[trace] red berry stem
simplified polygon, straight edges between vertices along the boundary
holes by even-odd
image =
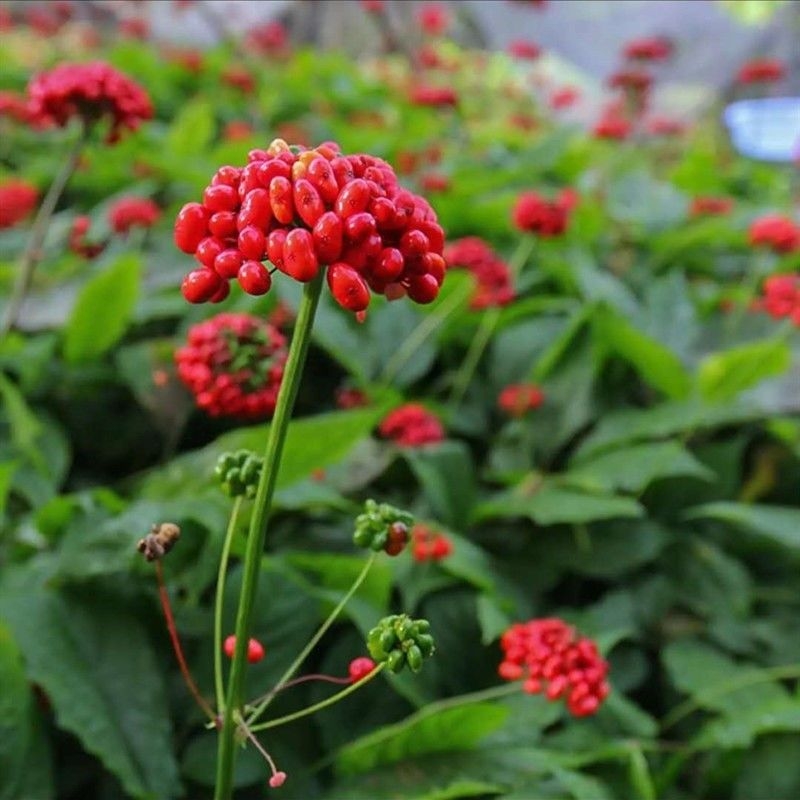
[[[198,705],[214,724],[218,726],[218,717],[208,703],[201,694],[192,676],[185,659],[173,615],[168,592],[164,583],[162,565],[160,560],[156,560],[155,568],[160,600],[174,652],[183,678],[188,688]]]
[[[271,690],[262,696],[253,701],[252,706],[267,701],[271,701],[276,694],[287,689],[302,683],[312,681],[319,681],[343,685],[348,685],[353,681],[348,677],[337,677],[323,674],[311,673],[290,680],[284,683],[277,685]]]
[[[247,649],[252,623],[252,613],[257,590],[269,514],[284,443],[307,355],[315,315],[324,279],[324,272],[320,271],[316,278],[305,285],[272,423],[269,430],[264,456],[264,460],[250,523],[243,567],[243,577],[239,598],[235,629],[236,643],[229,679],[222,729],[219,739],[215,800],[230,800],[233,789],[234,764],[236,751],[235,734],[237,726],[234,716],[242,706],[242,698]]]
[[[79,131],[67,151],[61,168],[53,180],[39,208],[33,223],[28,241],[21,258],[17,278],[8,303],[0,330],[0,339],[4,338],[16,325],[26,296],[31,284],[36,267],[41,259],[43,246],[49,225],[56,207],[79,161],[82,150],[88,138],[89,127],[81,122]]]

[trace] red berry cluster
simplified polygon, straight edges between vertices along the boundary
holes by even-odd
[[[475,310],[490,307],[503,306],[513,301],[515,294],[510,271],[508,266],[491,247],[488,243],[479,237],[465,237],[449,244],[444,251],[444,257],[450,267],[464,267],[472,273],[476,280],[476,289],[470,301],[470,307]]]
[[[181,287],[185,298],[191,302],[221,301],[228,294],[228,282],[235,277],[246,292],[257,296],[270,290],[271,276],[263,261],[267,258],[277,270],[304,284],[314,279],[322,266],[327,265],[327,283],[334,298],[343,308],[357,313],[365,311],[370,301],[370,289],[393,300],[406,294],[417,303],[429,303],[437,296],[445,271],[443,231],[431,206],[422,198],[400,187],[392,167],[380,159],[367,155],[342,156],[335,144],[327,143],[311,150],[288,146],[284,140],[274,140],[267,150],[251,150],[246,167],[221,166],[204,192],[202,203],[189,203],[180,210],[175,226],[175,241],[180,250],[194,254],[202,266],[187,275]]]
[[[703,196],[699,196],[692,199],[690,206],[689,213],[691,217],[718,215],[727,215],[733,210],[734,204],[734,199],[727,197]]]
[[[634,69],[625,69],[614,72],[610,75],[607,81],[608,88],[617,89],[622,89],[626,91],[643,93],[649,91],[653,82],[653,76],[649,73],[642,70]]]
[[[413,105],[432,107],[441,107],[456,106],[459,101],[458,93],[451,87],[441,86],[437,86],[426,84],[414,84],[409,91],[409,100]]]
[[[628,42],[623,49],[623,56],[628,59],[639,61],[655,61],[666,60],[672,55],[673,49],[673,45],[669,40],[662,37],[645,37]]]
[[[566,86],[555,90],[550,96],[548,101],[551,108],[557,110],[569,108],[577,103],[580,98],[580,91],[576,88],[572,86]]]
[[[544,401],[544,394],[540,388],[533,384],[513,384],[505,387],[501,392],[498,398],[498,405],[501,410],[513,417],[522,417],[529,411],[540,407]]]
[[[124,197],[116,201],[109,207],[108,214],[109,226],[118,234],[126,234],[134,227],[148,228],[153,226],[161,216],[161,210],[153,201],[147,198],[131,197]]]
[[[24,219],[35,209],[38,198],[38,189],[26,181],[18,179],[11,179],[0,184],[0,229],[12,227]]]
[[[599,139],[616,140],[624,140],[632,133],[632,123],[618,111],[606,111],[600,118],[593,127],[592,131],[594,136]]]
[[[645,123],[645,131],[652,136],[679,136],[686,132],[687,128],[686,124],[679,120],[663,115],[654,115],[647,119]]]
[[[369,404],[369,399],[367,395],[364,391],[357,388],[347,387],[343,387],[336,390],[335,398],[337,407],[341,409],[351,409],[365,406]]]
[[[548,700],[566,697],[567,709],[576,717],[594,714],[611,690],[607,682],[608,664],[600,655],[594,642],[586,637],[577,637],[573,628],[558,618],[543,618],[513,625],[501,636],[501,647],[504,653],[504,659],[499,666],[499,676],[508,681],[523,680],[523,691],[534,694],[544,691]]]
[[[24,95],[13,91],[0,91],[0,118],[4,117],[8,117],[18,122],[28,123],[31,118],[27,100]]]
[[[221,79],[223,83],[246,94],[252,94],[256,88],[256,79],[247,67],[235,64],[230,64],[225,68],[221,74]]]
[[[453,551],[452,541],[444,534],[418,522],[413,528],[411,534],[411,551],[413,559],[418,562],[433,561],[439,561],[449,556]]]
[[[526,40],[513,40],[508,47],[508,52],[513,58],[524,60],[537,60],[541,55],[542,51],[540,47],[533,42]]]
[[[98,256],[105,248],[105,242],[93,242],[87,239],[87,235],[91,225],[90,217],[83,215],[79,215],[74,219],[69,233],[68,244],[70,251],[86,259],[92,259]]]
[[[62,64],[49,71],[35,76],[28,85],[29,106],[34,119],[46,123],[51,123],[64,127],[72,117],[81,117],[86,124],[92,124],[106,116],[111,117],[111,127],[108,138],[109,143],[117,142],[123,130],[135,130],[142,122],[153,117],[153,110],[150,100],[143,88],[126,76],[105,62],[92,62],[83,64]]]
[[[800,274],[790,275],[773,275],[765,280],[763,297],[759,302],[759,306],[775,318],[790,318],[795,325],[800,326]]]
[[[547,200],[537,193],[533,192],[525,192],[519,195],[516,202],[512,213],[513,221],[517,228],[524,232],[533,233],[543,238],[560,236],[565,232],[568,225],[571,210],[575,204],[576,197],[573,192],[563,190],[554,201]]]
[[[784,64],[780,60],[768,58],[762,59],[755,59],[744,64],[737,73],[736,79],[738,83],[744,84],[776,82],[784,78],[786,71]]]
[[[445,431],[440,419],[419,403],[407,403],[389,413],[380,424],[379,431],[382,436],[389,439],[402,446],[411,447],[417,447],[443,441],[445,437]]]
[[[422,31],[426,34],[433,36],[441,35],[447,29],[450,24],[450,15],[446,7],[440,3],[430,2],[422,6],[417,13],[417,21]]]
[[[770,214],[757,219],[751,224],[748,234],[749,243],[754,246],[765,246],[780,254],[792,253],[800,249],[800,227],[789,217],[777,214]]]
[[[189,329],[187,345],[177,350],[175,355],[178,375],[195,396],[198,406],[213,416],[231,416],[248,419],[260,418],[271,415],[274,411],[287,356],[285,337],[273,326],[261,319],[245,314],[220,314]]]
[[[253,52],[261,55],[272,56],[286,54],[289,42],[287,29],[281,22],[274,20],[256,26],[248,31],[245,41],[246,47]]]

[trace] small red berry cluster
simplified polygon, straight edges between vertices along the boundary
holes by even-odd
[[[540,387],[534,384],[513,384],[505,387],[501,392],[498,398],[498,405],[501,410],[513,417],[522,417],[529,411],[540,407],[544,401],[544,394]]]
[[[38,199],[39,193],[36,187],[24,180],[16,179],[11,179],[0,184],[0,229],[12,227],[29,215],[35,209]]]
[[[662,61],[670,58],[673,52],[673,46],[671,41],[663,37],[655,36],[631,40],[623,47],[623,56],[627,59],[637,61]]]
[[[794,325],[800,326],[800,274],[790,275],[785,274],[771,276],[765,280],[763,297],[758,302],[758,306],[775,318],[790,318]]]
[[[415,447],[441,442],[445,439],[445,430],[439,418],[419,403],[407,403],[389,413],[380,424],[379,431],[382,436],[389,439],[402,446]]]
[[[472,236],[453,241],[445,248],[444,257],[450,267],[463,267],[469,270],[476,279],[476,289],[470,300],[470,308],[475,310],[506,305],[514,300],[515,292],[509,267],[484,239]]]
[[[265,647],[257,640],[251,637],[248,641],[246,657],[248,662],[252,664],[260,662],[265,657]],[[233,658],[236,646],[236,635],[230,635],[224,640],[223,647],[223,651],[228,658]]]
[[[35,76],[28,85],[29,107],[34,120],[63,127],[74,117],[81,117],[86,124],[92,124],[106,116],[111,117],[111,127],[108,138],[109,143],[116,142],[124,130],[135,130],[145,120],[152,118],[153,108],[148,96],[142,87],[104,61],[80,64],[62,63],[53,69]]]
[[[787,216],[776,214],[768,214],[754,221],[749,228],[748,237],[749,243],[754,246],[765,246],[780,254],[792,253],[800,250],[800,226]]]
[[[607,681],[608,664],[600,655],[594,642],[586,637],[576,637],[575,630],[558,618],[543,618],[513,625],[501,636],[501,647],[505,656],[499,667],[499,676],[508,681],[523,680],[522,691],[535,694],[543,691],[550,701],[566,696],[567,709],[576,717],[594,714],[610,691]]]
[[[94,241],[87,237],[91,226],[91,220],[89,216],[83,215],[75,217],[70,228],[68,239],[68,246],[70,251],[86,259],[93,259],[105,250],[106,242]]]
[[[363,390],[357,388],[344,386],[338,389],[335,394],[335,399],[337,407],[341,409],[351,409],[365,406],[369,404],[369,398]]]
[[[697,196],[692,199],[689,210],[690,217],[723,215],[727,215],[733,210],[734,204],[733,198],[720,196]]]
[[[274,412],[287,354],[285,337],[273,326],[261,319],[245,314],[230,313],[218,315],[191,328],[188,333],[187,345],[177,350],[175,356],[179,377],[195,396],[198,406],[213,416],[231,416],[248,419],[262,418]]]
[[[161,209],[150,199],[130,196],[121,198],[113,203],[108,209],[108,218],[110,226],[115,233],[125,235],[134,227],[150,228],[157,222],[161,215]]]
[[[570,213],[577,201],[577,197],[572,190],[562,190],[555,200],[551,201],[544,198],[536,192],[525,192],[519,195],[515,204],[512,215],[513,221],[517,228],[524,232],[533,233],[543,238],[556,237],[561,235],[566,231],[570,217]]]
[[[337,145],[328,142],[312,150],[290,146],[278,138],[265,150],[251,150],[246,167],[222,166],[203,193],[203,203],[189,203],[182,208],[175,223],[175,243],[182,251],[193,254],[202,266],[186,275],[182,285],[183,296],[190,302],[219,302],[227,296],[230,280],[236,278],[245,292],[257,296],[270,291],[271,275],[264,263],[265,258],[287,276],[304,283],[314,280],[322,266],[327,265],[327,281],[333,297],[343,308],[357,313],[365,311],[370,301],[370,290],[393,299],[406,295],[416,302],[427,303],[436,298],[445,273],[444,234],[430,205],[422,198],[400,187],[392,167],[382,160],[368,155],[342,156]]]
[[[781,60],[770,58],[752,60],[744,64],[737,73],[736,79],[739,84],[766,83],[781,81],[786,75],[786,68]]]
[[[411,534],[411,551],[413,559],[418,562],[433,561],[439,561],[449,556],[453,551],[453,546],[451,541],[446,535],[427,526],[419,523],[413,527]]]

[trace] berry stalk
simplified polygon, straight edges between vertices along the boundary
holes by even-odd
[[[20,312],[37,266],[42,256],[42,249],[49,225],[56,207],[69,181],[77,166],[83,147],[87,141],[89,127],[82,123],[79,132],[66,154],[65,160],[50,186],[38,210],[32,226],[29,239],[20,261],[19,270],[0,330],[0,338],[4,337],[16,326]]]
[[[262,469],[249,528],[235,628],[236,644],[228,684],[227,698],[219,740],[215,800],[231,800],[236,746],[235,742],[236,722],[234,714],[241,708],[247,645],[250,635],[253,608],[260,574],[260,567],[266,535],[266,528],[287,431],[307,355],[315,315],[325,274],[321,271],[314,280],[305,285],[272,423],[269,430]]]

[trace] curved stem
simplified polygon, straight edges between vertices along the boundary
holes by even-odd
[[[485,350],[489,343],[499,321],[501,313],[501,307],[493,306],[483,315],[480,326],[471,343],[464,361],[455,378],[450,397],[450,404],[453,409],[459,406],[474,375]],[[535,246],[535,238],[527,235],[519,244],[509,264],[509,270],[515,283]]]
[[[326,699],[304,709],[255,726],[250,726],[251,731],[259,731],[279,726],[314,713],[332,705],[348,696],[364,685],[378,675],[385,667],[384,661],[359,681],[350,685],[346,688]]]
[[[235,630],[236,644],[231,667],[222,729],[219,740],[215,800],[230,800],[232,794],[235,751],[235,738],[236,724],[233,713],[241,707],[247,649],[266,533],[266,527],[287,431],[311,339],[311,332],[325,274],[321,271],[313,281],[305,285],[276,406],[265,449],[264,464],[259,482],[249,529],[244,561],[242,584],[239,597]]]
[[[58,202],[62,195],[70,178],[75,170],[88,135],[88,126],[82,125],[80,131],[68,150],[61,167],[50,186],[38,210],[31,229],[29,238],[21,259],[16,279],[0,330],[0,339],[9,333],[16,325],[36,267],[42,257],[42,249],[49,225]]]
[[[256,706],[247,718],[247,725],[251,724],[261,715],[271,702],[277,692],[281,690],[289,679],[293,676],[308,655],[333,623],[346,604],[362,584],[377,557],[377,553],[373,552],[367,562],[349,590],[342,598],[304,648],[287,669],[277,682],[275,688],[258,701]]]
[[[214,667],[215,689],[218,714],[223,715],[225,703],[222,662],[222,623],[225,583],[232,541],[242,502],[242,497],[237,497],[232,508],[221,554],[217,580],[214,613]]]
[[[185,659],[172,612],[168,593],[164,582],[161,561],[157,560],[155,564],[155,568],[159,592],[159,596],[166,622],[168,631],[175,655],[183,678],[190,692],[200,708],[216,725],[218,718],[208,703],[202,695],[194,681]]]

